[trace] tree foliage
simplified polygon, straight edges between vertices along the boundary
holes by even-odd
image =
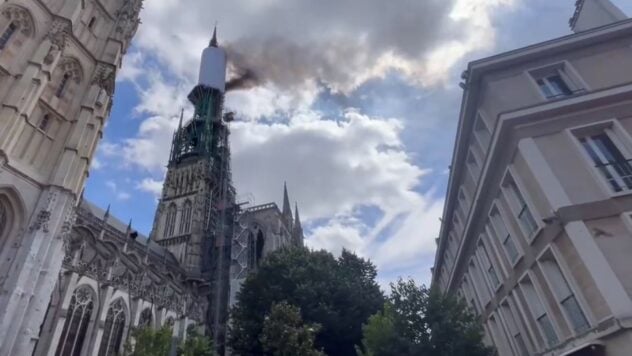
[[[482,344],[483,331],[480,323],[464,303],[453,297],[443,295],[438,291],[429,289],[424,286],[417,286],[413,280],[406,281],[400,280],[396,283],[391,285],[391,294],[385,305],[384,311],[371,317],[368,322],[363,328],[362,348],[360,354],[366,356],[392,356],[396,355],[407,356],[428,356],[432,355],[453,356],[467,355],[472,356],[491,356],[493,352]]]
[[[260,340],[264,351],[274,356],[325,356],[322,352],[315,350],[314,345],[315,336],[321,326],[315,324],[304,324],[303,320],[300,313],[300,309],[285,302],[272,305],[270,313],[264,320],[263,328]]]
[[[337,259],[330,253],[323,251],[311,251],[305,248],[281,249],[271,254],[264,260],[257,273],[249,275],[237,296],[237,303],[232,312],[232,327],[230,342],[233,352],[238,355],[270,355],[262,346],[260,338],[264,325],[264,316],[269,314],[272,306],[283,301],[300,308],[303,320],[309,324],[317,324],[322,326],[315,339],[315,346],[331,356],[347,356],[355,354],[354,346],[361,341],[363,323],[383,307],[384,297],[375,280],[377,272],[373,264],[347,251],[343,251],[341,256]]]
[[[197,330],[193,329],[187,333],[187,337],[185,341],[179,345],[178,350],[178,356],[215,356],[212,339],[197,332]]]
[[[131,343],[131,338],[126,345],[127,354],[131,356],[169,356],[172,342],[172,328],[166,325],[159,329],[154,329],[150,327],[140,328],[133,331],[132,335],[134,342],[133,346]]]

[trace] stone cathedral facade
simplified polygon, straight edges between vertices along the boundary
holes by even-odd
[[[134,328],[172,326],[174,346],[194,327],[213,336],[219,352],[223,353],[229,307],[247,274],[254,272],[265,255],[284,246],[303,244],[303,234],[297,208],[293,217],[286,188],[281,210],[275,203],[253,206],[237,203],[230,170],[229,125],[235,115],[222,111],[225,91],[226,57],[215,36],[203,54],[199,83],[188,96],[195,109],[194,117],[183,121],[174,135],[162,196],[157,208],[151,236],[141,236],[132,226],[82,198],[90,164],[111,108],[117,70],[138,27],[142,0],[11,0],[0,3],[0,355],[105,356],[122,354]]]

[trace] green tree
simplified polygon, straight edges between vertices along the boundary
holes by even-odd
[[[360,354],[366,356],[390,356],[394,355],[411,356],[429,356],[433,355],[452,356],[466,355],[471,356],[490,356],[494,353],[482,343],[483,333],[480,323],[476,316],[470,312],[467,306],[462,302],[453,297],[445,295],[436,290],[431,290],[423,286],[417,286],[413,280],[405,281],[400,279],[397,283],[391,285],[391,294],[385,304],[384,311],[371,317],[363,329],[362,351]]]
[[[147,327],[134,330],[132,334],[134,341],[134,345],[131,344],[131,340],[128,341],[125,347],[128,355],[133,356],[169,356],[171,348],[172,338],[172,329],[168,326],[163,326],[162,328],[158,329]]]
[[[247,278],[237,296],[237,303],[232,312],[232,328],[229,342],[235,354],[246,356],[271,355],[263,349],[260,338],[264,323],[264,316],[269,314],[272,305],[283,301],[300,308],[303,320],[309,324],[317,324],[321,326],[315,340],[315,346],[331,356],[347,356],[355,354],[355,345],[360,343],[362,336],[362,324],[383,307],[384,297],[375,280],[377,272],[373,264],[347,251],[343,251],[338,259],[326,251],[311,251],[305,248],[293,248],[279,250],[269,255],[263,262],[256,273]]]
[[[314,345],[315,335],[321,327],[316,324],[304,324],[303,320],[300,313],[300,309],[285,302],[272,305],[270,313],[264,320],[263,329],[260,338],[264,351],[274,356],[325,356],[322,352],[315,350]]]
[[[215,354],[212,341],[209,337],[200,334],[194,329],[188,333],[185,341],[179,345],[178,352],[178,356],[214,356]]]

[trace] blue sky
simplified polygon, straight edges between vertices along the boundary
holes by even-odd
[[[227,108],[236,112],[240,120],[232,125],[233,177],[241,199],[259,204],[271,201],[281,202],[283,181],[287,181],[291,200],[298,201],[309,246],[337,252],[344,246],[375,261],[380,271],[381,284],[400,276],[410,276],[427,283],[443,202],[461,96],[458,78],[467,61],[571,33],[567,23],[574,9],[575,0],[461,0],[391,1],[386,5],[380,0],[321,1],[189,0],[186,7],[176,0],[148,0],[141,15],[143,21],[117,80],[114,104],[85,192],[86,198],[105,208],[110,203],[113,214],[125,221],[133,218],[133,226],[142,233],[149,234],[171,139],[181,107],[187,116],[192,112],[185,98],[196,79],[199,56],[208,39],[213,22],[220,22],[220,42],[227,47],[233,73],[237,67],[255,69],[261,80],[259,86],[227,94]],[[613,1],[630,15],[632,2],[621,0]]]

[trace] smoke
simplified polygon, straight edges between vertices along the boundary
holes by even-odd
[[[247,68],[238,68],[232,71],[236,72],[236,76],[230,79],[226,84],[226,91],[242,90],[249,89],[255,87],[260,84],[260,80],[256,73],[252,70]]]
[[[177,1],[146,3],[137,43],[139,47],[151,49],[177,73],[193,74],[199,59],[199,48],[191,45],[191,35],[183,39],[183,34],[195,34],[201,46],[207,43],[209,34],[208,14],[213,13],[220,23],[219,34],[220,44],[227,49],[235,81],[229,88],[235,90],[267,84],[290,93],[316,84],[325,86],[335,92],[348,93],[369,80],[383,77],[394,71],[413,84],[431,85],[446,77],[463,56],[492,44],[493,29],[491,15],[494,8],[513,4],[519,0],[296,0],[289,1],[270,0],[190,0],[188,6],[182,8]],[[175,10],[180,16],[172,16]]]

